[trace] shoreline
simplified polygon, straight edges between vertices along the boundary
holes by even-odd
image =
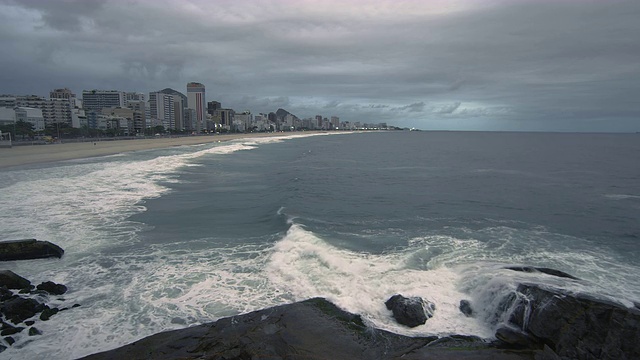
[[[140,139],[78,142],[41,145],[29,145],[15,146],[11,148],[0,148],[0,169],[29,165],[111,155],[128,152],[155,149],[168,148],[176,146],[193,145],[229,141],[247,138],[272,137],[278,137],[307,134],[323,134],[322,130],[303,132],[257,133],[189,136],[170,138],[165,137],[150,139]]]

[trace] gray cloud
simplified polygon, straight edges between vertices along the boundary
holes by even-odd
[[[79,94],[83,89],[104,88],[145,92],[170,87],[183,91],[188,81],[199,81],[207,85],[207,98],[222,101],[223,106],[263,113],[283,107],[302,117],[320,114],[352,121],[381,121],[420,128],[495,130],[640,131],[640,111],[636,104],[640,86],[640,41],[640,3],[636,1],[519,1],[497,0],[489,4],[466,0],[457,1],[399,2],[389,0],[367,2],[303,1],[294,6],[285,0],[209,1],[199,0],[177,1],[0,0],[0,93],[21,93],[47,94],[50,89],[67,86]]]

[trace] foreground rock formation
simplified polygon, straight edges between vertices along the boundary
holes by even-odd
[[[510,300],[512,310],[507,324],[497,330],[496,337],[507,345],[512,345],[516,347],[541,348],[546,347],[550,349],[561,359],[612,359],[623,360],[640,359],[640,307],[628,308],[618,304],[579,294],[569,294],[553,289],[546,289],[534,284],[520,284]]]
[[[64,294],[67,290],[66,286],[48,281],[34,287],[30,281],[8,270],[0,270],[0,352],[4,351],[7,347],[13,345],[16,341],[16,337],[25,334],[32,336],[41,335],[40,331],[36,326],[38,321],[47,321],[54,315],[61,311],[67,310],[67,308],[61,308],[51,307],[44,302],[51,296]]]
[[[533,360],[537,351],[498,349],[478,338],[458,336],[441,339],[434,337],[407,337],[366,326],[360,316],[343,311],[323,298],[315,298],[305,301],[266,309],[242,315],[221,319],[216,322],[180,330],[166,332],[154,335],[117,349],[88,356],[82,359],[90,360],[133,359],[399,359],[462,359]]]
[[[640,358],[640,307],[628,308],[618,304],[582,295],[571,294],[533,284],[520,284],[515,291],[503,299],[501,308],[507,320],[496,328],[495,341],[489,341],[474,337],[454,335],[447,337],[408,337],[367,326],[360,316],[343,311],[325,299],[317,298],[223,319],[213,323],[157,334],[114,350],[88,356],[86,360],[119,359],[393,359],[413,360],[420,359],[521,359],[537,360],[594,359],[628,360]],[[412,298],[396,297],[394,302],[404,303]],[[417,302],[423,312],[422,301]],[[464,307],[470,306],[467,300]]]
[[[46,258],[54,257],[61,258],[64,253],[63,249],[56,245],[47,241],[39,241],[35,239],[26,239],[20,240],[0,241],[0,261],[24,260]]]

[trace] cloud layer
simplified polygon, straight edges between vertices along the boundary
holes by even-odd
[[[234,109],[265,113],[283,106],[299,116],[336,115],[348,121],[385,122],[428,129],[588,131],[640,131],[640,20],[640,1],[541,1],[537,0],[451,1],[367,1],[215,0],[103,1],[81,0],[0,0],[0,93],[47,95],[52,88],[68,87],[76,92],[96,88],[146,92],[171,87],[184,92],[188,81],[199,81],[207,86],[207,100],[217,100]]]

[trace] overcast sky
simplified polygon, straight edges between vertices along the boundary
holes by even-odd
[[[206,87],[206,98],[238,111],[267,112],[283,107],[300,117],[336,115],[347,121],[378,122],[425,129],[471,130],[640,131],[640,1],[498,0],[380,0],[376,1],[221,0],[111,0],[0,0],[0,93],[47,95],[52,88],[68,87],[80,96],[83,89],[110,89],[145,92],[171,87],[186,94],[187,81],[202,82]]]

